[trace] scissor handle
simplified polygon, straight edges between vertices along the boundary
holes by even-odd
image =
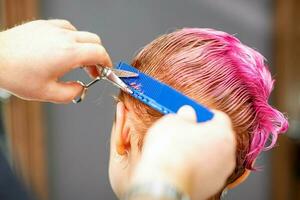
[[[97,77],[89,83],[87,84],[82,83],[84,82],[78,81],[77,81],[83,88],[82,92],[76,97],[71,101],[76,104],[81,102],[85,98],[88,88],[94,84],[95,83],[102,79],[105,79],[109,81],[124,91],[130,94],[133,92],[129,89],[129,87],[118,77],[135,77],[139,75],[135,73],[123,70],[115,69],[112,68],[99,65],[96,65],[97,69],[99,73],[99,76]]]
[[[79,103],[85,98],[88,88],[100,80],[101,80],[101,77],[98,77],[96,78],[89,83],[87,84],[82,83],[84,82],[78,81],[76,82],[79,83],[83,88],[83,89],[80,95],[79,95],[72,100],[73,103],[75,104]]]
[[[79,103],[85,98],[88,88],[83,82],[79,81],[76,82],[79,83],[83,88],[81,94],[80,94],[73,99],[72,102],[75,104]]]

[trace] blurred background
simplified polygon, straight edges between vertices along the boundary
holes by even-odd
[[[151,0],[145,1],[135,0],[0,0],[0,25],[2,29],[14,26],[28,20],[37,19],[63,18],[69,20],[79,29],[97,33],[101,36],[104,45],[110,54],[114,62],[121,60],[130,62],[136,52],[159,35],[183,27],[207,27],[222,30],[235,35],[244,43],[256,49],[266,57],[276,80],[275,89],[272,100],[273,104],[288,115],[291,126],[288,134],[280,138],[278,145],[275,149],[260,156],[256,166],[261,166],[263,170],[252,173],[247,181],[234,190],[229,192],[225,199],[263,200],[270,199],[282,200],[291,199],[300,199],[300,78],[300,21],[300,2],[296,0],[188,0]],[[25,184],[40,200],[70,200],[83,199],[87,200],[110,199],[116,199],[110,187],[108,176],[108,164],[110,131],[115,110],[112,97],[118,91],[106,82],[97,85],[91,89],[85,101],[77,105],[65,105],[43,104],[35,102],[26,102],[6,94],[0,94],[3,100],[1,104],[2,118],[0,145],[10,159],[12,167]],[[79,70],[66,75],[65,80],[79,80],[87,81],[88,77]]]

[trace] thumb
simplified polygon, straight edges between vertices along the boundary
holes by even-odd
[[[190,106],[189,105],[185,105],[183,106],[177,111],[177,115],[183,119],[184,119],[191,122],[196,122],[197,119],[195,110]]]
[[[49,101],[56,103],[68,103],[72,101],[76,96],[80,95],[83,89],[82,85],[76,82],[55,82],[51,87],[50,98],[49,96]]]

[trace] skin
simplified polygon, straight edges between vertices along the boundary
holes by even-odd
[[[175,186],[181,191],[187,194],[193,199],[205,199],[216,193],[224,187],[226,180],[232,172],[235,166],[235,141],[234,134],[229,117],[225,114],[218,111],[214,111],[215,117],[209,122],[197,124],[195,114],[192,108],[188,107],[184,107],[179,111],[177,115],[168,115],[163,117],[151,127],[145,137],[145,141],[141,152],[137,146],[138,143],[137,134],[134,129],[133,116],[130,107],[126,107],[122,102],[117,103],[116,120],[112,128],[110,162],[109,172],[111,184],[115,192],[119,198],[131,187],[140,183],[147,182],[155,182],[160,181],[169,183]]]
[[[81,92],[82,86],[75,82],[62,82],[58,80],[68,72],[80,66],[93,65],[99,63],[108,66],[112,66],[110,58],[104,47],[102,46],[100,38],[96,34],[82,31],[77,31],[75,27],[69,22],[65,20],[37,20],[7,30],[0,33],[0,83],[1,87],[9,91],[15,95],[23,99],[30,100],[45,101],[57,103],[69,103],[75,96]],[[89,71],[91,75],[95,76],[95,69],[90,66]]]
[[[135,184],[151,181],[163,181],[171,184],[189,195],[194,199],[203,199],[213,194],[220,189],[233,169],[235,162],[235,142],[230,120],[225,114],[215,111],[215,118],[208,123],[196,124],[193,110],[189,108],[181,110],[177,115],[167,115],[156,122],[146,135],[142,153],[137,148],[137,136],[134,132],[131,113],[120,102],[117,107],[117,118],[112,132],[110,166],[110,181],[115,192],[120,196]],[[87,66],[88,73],[93,77],[98,75],[94,65],[100,64],[112,67],[112,62],[99,37],[95,34],[78,30],[69,22],[65,20],[37,20],[0,32],[0,87],[23,99],[59,103],[68,103],[81,92],[82,88],[77,82],[62,82],[58,80],[68,72],[80,66]],[[185,136],[182,132],[187,133],[189,137]]]

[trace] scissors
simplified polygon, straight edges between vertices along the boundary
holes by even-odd
[[[99,65],[96,65],[97,71],[99,72],[99,76],[87,84],[82,83],[84,82],[78,81],[77,82],[82,85],[83,89],[80,95],[76,97],[71,101],[76,104],[81,102],[85,97],[88,90],[90,86],[94,85],[96,83],[101,80],[106,80],[112,83],[116,86],[122,90],[127,93],[131,94],[134,92],[119,78],[122,77],[137,77],[138,75],[137,73],[131,72],[129,71],[116,69]]]

